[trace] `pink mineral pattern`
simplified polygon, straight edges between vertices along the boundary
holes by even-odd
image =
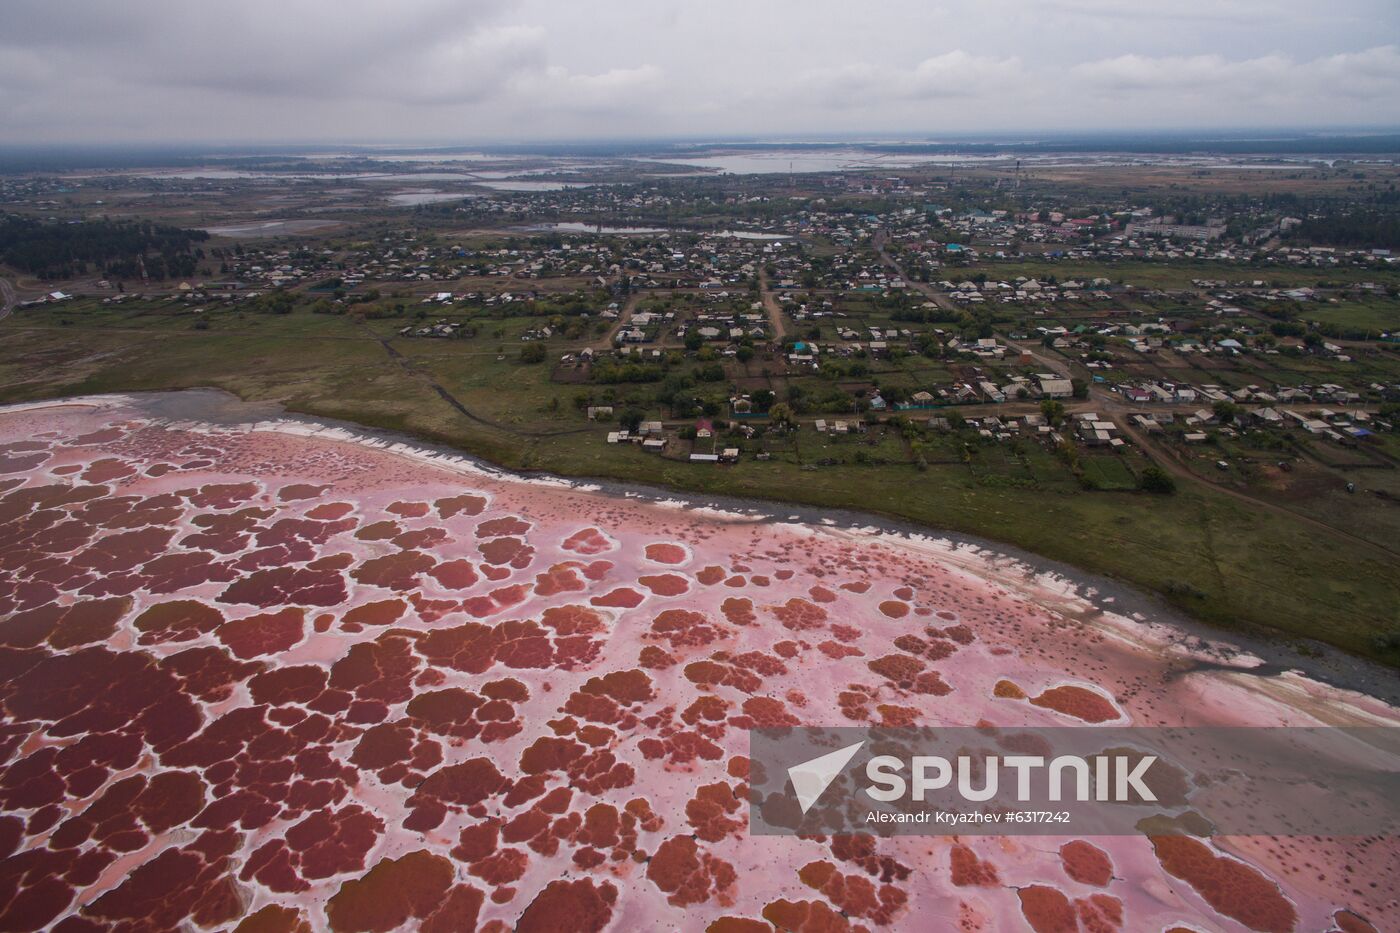
[[[1394,840],[1145,837],[766,837],[747,834],[747,727],[766,725],[1257,725],[1400,721],[1385,704],[1293,674],[1245,679],[1205,666],[1182,675],[1193,655],[1166,626],[1095,611],[1065,583],[980,551],[884,533],[744,520],[519,479],[303,423],[169,425],[120,400],[93,400],[0,409],[0,444],[12,449],[0,496],[0,931],[651,930],[1271,931],[1394,928],[1400,854]]]

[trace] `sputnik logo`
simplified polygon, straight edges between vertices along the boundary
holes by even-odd
[[[838,750],[800,763],[789,768],[788,774],[802,812],[806,814],[845,767],[865,742],[861,741]]]

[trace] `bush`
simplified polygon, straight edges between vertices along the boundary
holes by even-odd
[[[1168,495],[1174,493],[1176,489],[1175,481],[1167,472],[1156,466],[1150,466],[1144,469],[1139,479],[1139,487],[1144,491],[1152,493]]]
[[[1384,653],[1400,651],[1400,629],[1377,635],[1373,638],[1373,645],[1376,650]]]

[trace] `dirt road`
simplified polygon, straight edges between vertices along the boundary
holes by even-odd
[[[611,351],[614,347],[614,342],[618,333],[630,322],[638,304],[644,296],[644,292],[638,291],[630,294],[621,309],[618,317],[614,324],[598,342],[592,346],[596,353]]]
[[[1102,386],[1091,383],[1088,405],[1083,400],[1068,407],[1076,411],[1091,408],[1112,416],[1125,435],[1164,470],[1181,480],[1201,483],[1222,494],[1255,507],[1265,509],[1327,533],[1344,537],[1388,558],[1399,556],[1400,551],[1354,534],[1343,528],[1199,475],[1180,462],[1169,449],[1155,444],[1125,416],[1128,412],[1135,409],[1123,399]],[[895,260],[885,250],[886,235],[882,231],[875,236],[874,245],[883,262],[915,289],[941,307],[960,310],[948,297],[930,286],[910,279]],[[1064,378],[1071,378],[1073,373],[1071,360],[1037,345],[1007,341],[1030,355],[1035,363]]]
[[[765,271],[760,270],[760,288],[762,301],[768,319],[772,342],[781,344],[786,334],[786,328],[783,311],[771,289],[771,284],[768,276]]]
[[[1169,449],[1151,444],[1147,436],[1128,420],[1116,419],[1120,429],[1142,450],[1152,456],[1153,461],[1164,470],[1179,479],[1203,484],[1222,494],[1246,503],[1252,507],[1261,508],[1299,522],[1324,532],[1340,536],[1366,547],[1386,559],[1394,559],[1400,552],[1370,539],[1356,535],[1342,528],[1287,507],[1249,494],[1236,488],[1214,481],[1192,471],[1176,458]]]
[[[10,315],[18,301],[18,298],[13,286],[8,280],[0,278],[0,320],[2,320]]]
[[[882,230],[874,236],[872,244],[883,262],[912,288],[942,309],[962,312],[964,310],[954,303],[949,297],[930,285],[911,279],[897,261],[884,248],[889,236]]]

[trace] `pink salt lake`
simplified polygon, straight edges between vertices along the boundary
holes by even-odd
[[[843,527],[767,521],[490,472],[448,457],[296,421],[222,425],[156,421],[138,402],[107,398],[0,408],[0,930],[397,930],[851,930],[1354,930],[1396,928],[1400,846],[1395,840],[1290,838],[789,838],[746,835],[747,727],[778,724],[1067,725],[1396,725],[1395,708],[1290,672],[1266,678],[1212,667],[1165,677],[1219,650],[1157,621],[1096,609],[1073,582],[978,547]]]

